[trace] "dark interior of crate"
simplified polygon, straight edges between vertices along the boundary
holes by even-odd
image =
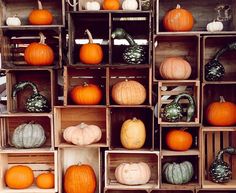
[[[188,78],[193,80],[199,78],[199,69],[198,62],[199,64],[198,58],[199,52],[198,54],[199,44],[199,37],[194,35],[186,36],[163,36],[159,35],[161,36],[156,36],[154,43],[155,47],[154,58],[155,56],[155,67],[154,65],[155,73],[155,77],[158,81],[159,80],[163,79],[160,74],[159,71],[160,66],[162,62],[166,59],[170,57],[180,57],[186,60],[191,65],[192,73],[191,71],[191,76]]]
[[[7,107],[7,102],[6,95],[7,97],[6,86],[6,75],[5,71],[0,71],[0,112],[2,113],[6,113]]]

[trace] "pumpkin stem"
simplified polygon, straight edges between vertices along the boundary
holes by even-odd
[[[40,42],[38,43],[42,44],[46,44],[45,43],[46,38],[42,32],[39,33],[40,38]]]
[[[40,10],[44,9],[43,8],[42,4],[40,0],[38,0],[38,9]]]
[[[85,81],[83,84],[84,87],[87,87],[88,85],[87,81],[86,83]]]
[[[89,43],[92,44],[93,42],[93,38],[91,33],[87,28],[85,31],[85,34],[87,34],[89,39]]]
[[[187,127],[180,128],[182,129],[180,130],[184,131],[188,129]]]
[[[128,79],[125,79],[125,82],[128,82]]]
[[[220,103],[222,103],[226,102],[223,96],[220,96]]]
[[[177,3],[176,9],[180,9],[182,7],[178,4]]]
[[[132,121],[137,121],[137,119],[138,118],[134,117],[133,116]]]

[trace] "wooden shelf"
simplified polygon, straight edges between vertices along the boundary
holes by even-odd
[[[203,185],[201,186],[205,189],[210,189],[219,190],[232,189],[236,189],[236,180],[234,179],[235,180],[231,180],[227,183],[223,184],[218,184],[208,180],[204,181]]]
[[[161,185],[161,189],[170,190],[195,190],[197,186],[198,188],[199,186],[199,184],[197,183],[192,182],[190,183],[179,185],[175,185],[166,183],[162,183]]]
[[[192,149],[185,151],[177,151],[165,150],[165,149],[161,151],[161,156],[184,156],[182,155],[187,156],[195,155],[200,156],[200,151],[196,149]]]

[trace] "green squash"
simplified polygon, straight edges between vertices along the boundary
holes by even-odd
[[[174,162],[172,163],[165,163],[162,170],[163,176],[163,177],[168,183],[175,184],[184,184],[190,182],[192,178],[194,173],[193,166],[190,161],[185,161],[181,163],[178,163],[180,164]]]
[[[231,147],[227,147],[220,151],[218,153],[215,159],[211,164],[209,170],[209,175],[212,181],[218,183],[224,183],[229,182],[232,176],[232,170],[229,164],[223,160],[223,156],[225,153],[232,154],[236,154],[236,148]]]
[[[129,64],[141,64],[146,62],[146,55],[147,53],[145,47],[141,46],[142,45],[137,45],[133,39],[125,30],[121,28],[118,28],[113,31],[111,36],[114,40],[114,38],[122,39],[124,38],[129,42],[130,46],[125,49],[122,55],[123,61]]]
[[[33,95],[30,96],[27,100],[25,104],[25,107],[27,111],[32,112],[37,112],[35,113],[42,112],[46,112],[50,111],[49,104],[48,105],[48,100],[43,95],[39,94],[38,90],[35,84],[31,82],[27,81],[22,81],[24,82],[20,82],[14,85],[13,90],[13,95],[12,93],[13,98],[15,98],[17,93],[22,90],[29,86],[32,87],[33,91]]]
[[[188,107],[187,108],[187,117],[186,121],[189,123],[194,115],[195,111],[195,103],[193,97],[188,94],[184,93],[181,94],[177,95],[175,99],[170,103],[165,106],[164,108],[163,115],[163,119],[164,117],[165,121],[172,122],[176,122],[180,121],[183,116],[183,109],[181,105],[180,106],[179,101],[182,97],[186,97],[188,99],[189,103]]]

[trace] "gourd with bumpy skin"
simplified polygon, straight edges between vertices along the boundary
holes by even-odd
[[[175,99],[170,103],[168,104],[164,107],[163,116],[164,119],[169,122],[176,122],[180,121],[180,120],[183,116],[183,109],[181,105],[180,106],[179,101],[182,97],[186,97],[188,99],[189,103],[188,107],[187,108],[187,117],[186,121],[189,122],[190,122],[193,117],[195,113],[195,103],[193,97],[188,94],[184,93],[177,95]]]
[[[125,10],[137,10],[138,8],[138,2],[135,0],[124,0],[122,4],[122,9]]]
[[[222,31],[223,29],[223,23],[219,21],[215,21],[208,23],[206,29],[208,30],[206,31],[213,32]]]
[[[232,154],[236,154],[236,148],[231,147],[227,147],[220,151],[218,153],[215,159],[211,164],[209,170],[209,174],[212,181],[216,183],[224,183],[229,182],[232,177],[232,170],[229,164],[223,160],[223,156],[225,153]]]
[[[37,88],[35,84],[29,81],[22,81],[24,82],[20,82],[14,85],[12,90],[13,90],[12,96],[15,101],[16,94],[20,91],[24,89],[29,86],[33,89],[33,95],[30,96],[27,100],[25,104],[25,107],[27,111],[32,112],[38,113],[41,112],[46,112],[50,111],[49,104],[48,105],[48,100],[44,96],[39,93]]]
[[[145,48],[142,46],[137,44],[133,39],[125,30],[121,28],[116,28],[112,33],[111,37],[114,39],[116,38],[121,39],[125,38],[129,43],[131,45],[127,47],[124,51],[122,55],[123,61],[129,64],[141,64],[145,62],[146,61],[146,57],[147,53]]]

